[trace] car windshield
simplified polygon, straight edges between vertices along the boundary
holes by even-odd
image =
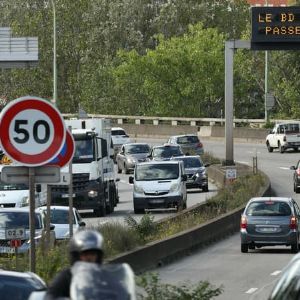
[[[151,148],[147,145],[126,145],[125,149],[125,153],[128,154],[133,154],[144,153],[148,153],[150,149]]]
[[[93,161],[93,142],[91,137],[87,136],[86,135],[84,139],[80,138],[76,139],[75,137],[75,152],[73,158],[73,163],[88,163]]]
[[[67,210],[65,210],[51,209],[50,214],[50,222],[54,224],[69,224],[69,211]],[[74,214],[73,217],[73,224],[75,224]]]
[[[0,182],[0,191],[17,190],[27,190],[29,189],[28,185],[24,184],[9,184],[2,182]]]
[[[203,166],[203,165],[202,161],[198,158],[194,157],[195,158],[189,157],[185,157],[180,159],[178,158],[175,159],[178,160],[182,160],[184,164],[184,168],[186,169],[191,168],[199,168]]]
[[[17,300],[27,300],[29,297],[32,291],[43,290],[45,289],[45,286],[40,282],[31,278],[27,278],[10,276],[0,275],[0,287],[1,299],[4,300],[8,300],[12,299]]]
[[[29,229],[29,212],[10,212],[12,211],[5,212],[1,211],[3,212],[0,212],[0,228],[4,229],[7,228],[17,228],[21,227],[27,229]],[[35,228],[37,229],[41,229],[42,225],[41,218],[39,214],[35,214]]]
[[[183,154],[179,147],[158,147],[160,148],[155,148],[153,151],[153,157],[157,157],[168,158],[174,156],[179,156],[183,155]]]
[[[179,165],[177,164],[158,164],[150,165],[152,164],[148,164],[144,165],[137,165],[137,167],[135,173],[136,180],[139,181],[161,180],[167,180],[174,179],[178,178],[179,174]]]
[[[288,203],[284,202],[276,201],[257,201],[250,203],[250,204],[247,209],[246,214],[246,215],[251,216],[290,216],[291,214],[291,209]]]
[[[126,135],[125,131],[123,130],[112,130],[111,133],[112,136],[122,136]]]
[[[177,139],[177,143],[180,144],[184,144],[199,143],[199,140],[197,136],[184,136],[182,137],[178,137]]]

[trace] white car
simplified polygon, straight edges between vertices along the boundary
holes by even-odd
[[[120,151],[122,145],[125,144],[130,143],[131,141],[129,137],[126,133],[124,129],[120,127],[112,127],[111,130],[111,134],[112,144],[114,151],[114,162],[118,152]]]
[[[50,223],[56,227],[54,229],[56,237],[56,240],[59,240],[68,239],[70,235],[69,232],[69,207],[65,206],[50,206]],[[85,224],[76,208],[73,208],[73,233],[74,233],[81,228],[84,228],[86,224]],[[41,211],[42,211],[46,217],[47,213],[47,208],[48,207],[44,206],[37,209]]]

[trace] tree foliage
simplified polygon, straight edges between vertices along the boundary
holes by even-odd
[[[197,117],[220,117],[224,104],[224,40],[250,38],[250,11],[247,0],[94,0],[0,0],[0,27],[12,27],[13,37],[28,36],[37,36],[39,41],[39,64],[37,68],[27,69],[5,69],[0,71],[0,98],[12,99],[29,94],[49,99],[53,98],[53,2],[56,8],[57,56],[57,72],[58,106],[62,112],[76,112],[80,104],[87,112],[109,114],[120,113],[125,114]],[[235,60],[235,113],[236,117],[260,118],[264,113],[264,52],[238,51]],[[300,84],[298,79],[299,59],[296,51],[275,51],[270,55],[269,86],[276,99],[276,106],[270,113],[276,116],[288,116],[296,118],[300,115],[298,105]]]

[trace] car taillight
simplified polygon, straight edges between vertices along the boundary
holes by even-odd
[[[240,228],[242,229],[246,229],[247,227],[247,218],[244,216],[241,217]]]
[[[297,229],[297,218],[293,216],[292,216],[290,220],[290,229]]]
[[[300,176],[300,169],[297,169],[296,172],[297,175]]]
[[[203,146],[203,144],[199,142],[197,145],[197,148],[202,148]]]
[[[284,142],[286,142],[286,136],[284,136],[283,139]]]

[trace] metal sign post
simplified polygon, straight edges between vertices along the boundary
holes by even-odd
[[[35,272],[36,266],[35,245],[35,170],[32,166],[29,169],[29,193],[30,213],[30,218],[29,222],[30,228],[30,270],[31,272]]]
[[[69,173],[70,177],[69,190],[69,237],[71,238],[73,235],[73,185],[72,168],[72,160],[70,160],[69,165]],[[72,133],[72,127],[70,126],[68,128],[70,133],[71,131]],[[73,153],[74,155],[75,148],[74,146],[74,150]],[[73,155],[72,156],[73,158]]]

